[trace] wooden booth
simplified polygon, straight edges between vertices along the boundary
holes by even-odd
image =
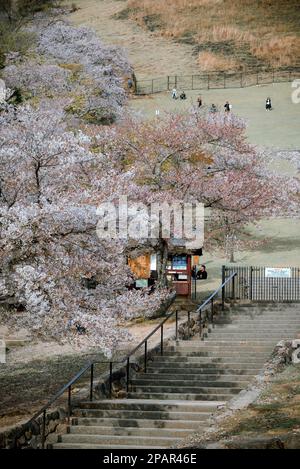
[[[198,249],[189,253],[171,254],[168,258],[166,271],[168,284],[173,287],[178,295],[183,296],[191,296],[192,282],[192,266],[199,264],[202,253],[202,249]],[[136,278],[135,285],[136,288],[143,288],[148,287],[154,284],[157,277],[156,266],[156,254],[146,254],[133,259],[128,260],[129,265]]]

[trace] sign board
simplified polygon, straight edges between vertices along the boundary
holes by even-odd
[[[136,288],[147,288],[148,286],[148,279],[139,279],[135,281]]]
[[[265,277],[268,278],[291,278],[292,274],[291,273],[291,268],[265,268]]]

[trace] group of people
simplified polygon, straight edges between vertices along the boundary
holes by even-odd
[[[182,100],[186,100],[187,98],[186,94],[183,90],[178,97],[177,88],[173,88],[172,93],[172,98],[176,100],[179,98]],[[226,101],[224,105],[224,109],[226,113],[229,113],[232,109],[232,104],[228,101]],[[269,96],[266,100],[265,105],[266,110],[272,110],[272,106],[271,99]],[[200,108],[203,106],[203,102],[201,94],[197,99],[197,107]],[[214,113],[218,111],[218,110],[217,106],[213,103],[210,107],[210,112]]]
[[[177,89],[175,88],[173,88],[172,93],[172,98],[176,100],[178,99],[178,94]],[[182,91],[179,96],[180,99],[182,100],[186,100],[187,98],[186,93],[183,91]]]

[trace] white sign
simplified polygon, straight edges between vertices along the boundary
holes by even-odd
[[[291,278],[291,269],[289,268],[266,268],[265,271],[265,277],[268,278]]]

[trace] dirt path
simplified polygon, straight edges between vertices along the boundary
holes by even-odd
[[[188,74],[199,73],[199,69],[192,54],[193,49],[190,45],[179,44],[146,31],[136,25],[134,21],[125,19],[123,20],[114,19],[113,16],[123,10],[126,6],[123,1],[109,0],[77,0],[76,4],[80,9],[76,12],[72,13],[68,18],[75,24],[82,24],[91,27],[96,30],[103,42],[110,44],[116,44],[126,48],[130,61],[134,67],[135,72],[138,78],[144,78],[155,77],[178,74]],[[71,4],[68,0],[67,4]]]

